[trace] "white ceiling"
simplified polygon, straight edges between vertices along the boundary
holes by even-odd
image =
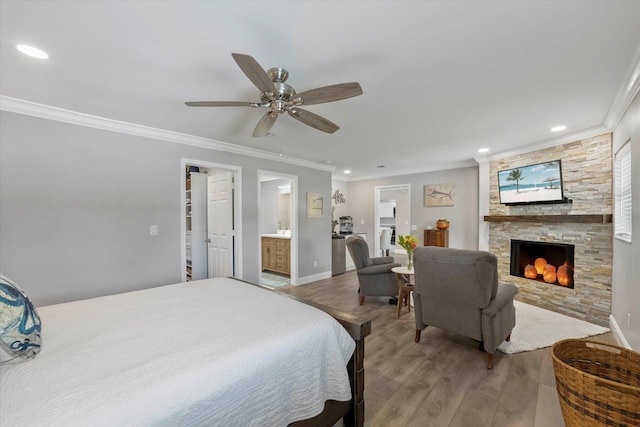
[[[0,1],[1,30],[1,95],[105,118],[168,130],[336,166],[335,174],[351,168],[350,180],[474,164],[480,147],[490,148],[489,155],[558,143],[576,137],[610,130],[639,85],[629,82],[640,68],[640,1],[479,1],[465,2],[375,1]],[[245,107],[188,108],[183,101],[213,100],[258,102],[259,93],[230,57],[232,52],[250,54],[266,69],[278,66],[290,71],[288,83],[299,92],[330,84],[358,81],[364,90],[363,96],[305,108],[338,124],[342,128],[330,136],[282,115],[267,138],[252,138],[252,131],[264,110]],[[14,50],[17,43],[32,43],[51,54],[47,61],[32,59]],[[548,129],[557,124],[567,124],[567,130],[553,135]]]

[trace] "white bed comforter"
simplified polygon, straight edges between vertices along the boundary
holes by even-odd
[[[283,426],[318,414],[327,399],[347,401],[351,396],[346,366],[355,346],[351,337],[333,318],[317,309],[257,287],[230,279],[210,279],[38,308],[42,323],[43,348],[34,360],[0,368],[0,423],[3,427],[51,425],[78,426],[196,425],[217,426]]]

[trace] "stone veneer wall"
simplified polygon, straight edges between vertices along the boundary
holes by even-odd
[[[517,300],[601,325],[607,325],[611,307],[612,248],[613,230],[612,224],[551,223],[543,222],[490,222],[489,227],[489,251],[497,255],[499,262],[498,268],[501,283],[514,283],[519,289]],[[611,133],[490,162],[490,215],[543,215],[612,214],[612,146]],[[575,244],[575,259],[574,290],[509,275],[510,249],[510,239]],[[573,200],[572,204],[560,204],[508,206],[499,203],[497,171],[506,169],[549,161],[562,160],[563,189],[565,197]]]

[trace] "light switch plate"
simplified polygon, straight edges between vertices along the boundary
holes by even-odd
[[[158,235],[158,226],[156,225],[150,225],[150,234],[151,236],[155,236]]]

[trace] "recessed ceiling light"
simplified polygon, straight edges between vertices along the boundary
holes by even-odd
[[[559,125],[554,127],[553,127],[549,130],[552,132],[559,132],[564,130],[568,127],[564,125]]]
[[[489,148],[481,148],[477,151],[480,153],[485,153],[489,151]]]
[[[382,165],[377,165],[376,168],[386,168],[386,165],[384,165],[380,164]]]
[[[351,172],[351,170],[344,170],[344,174],[350,174]]]
[[[42,51],[42,50],[32,46],[23,44],[18,44],[20,45],[16,45],[16,49],[25,54],[32,57],[39,59],[47,59],[49,56],[46,52]]]

